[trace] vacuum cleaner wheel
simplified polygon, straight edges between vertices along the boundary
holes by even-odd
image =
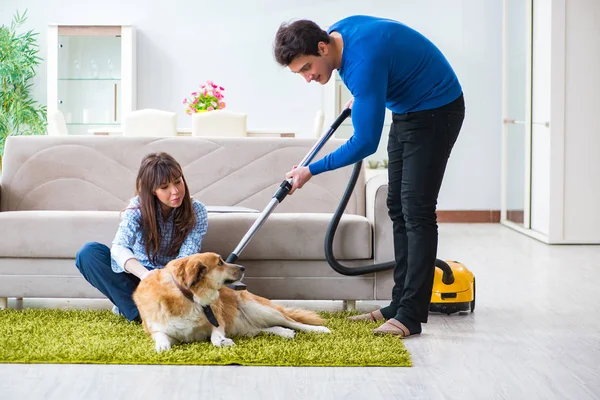
[[[436,312],[443,313],[448,315],[459,312],[466,312],[470,310],[472,302],[462,302],[460,303],[431,303],[429,309],[432,312]]]

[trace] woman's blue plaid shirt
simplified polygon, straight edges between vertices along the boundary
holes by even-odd
[[[166,256],[166,251],[173,238],[174,224],[173,218],[175,213],[171,213],[166,221],[160,218],[158,222],[160,226],[161,238],[161,244],[158,256],[159,265],[155,265],[150,262],[146,254],[142,237],[141,224],[141,211],[139,207],[139,197],[137,196],[130,200],[128,207],[123,213],[123,217],[120,222],[118,230],[112,244],[121,246],[130,249],[139,262],[150,270],[163,267],[171,260],[188,256],[200,252],[202,241],[207,231],[208,225],[208,220],[206,208],[202,203],[192,198],[192,206],[196,216],[196,223],[190,233],[184,241],[177,256]],[[111,256],[111,266],[114,272],[124,272],[123,268],[117,264],[115,260]],[[157,215],[161,215],[160,205],[157,203]]]

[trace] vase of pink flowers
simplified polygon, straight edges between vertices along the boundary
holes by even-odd
[[[223,96],[224,87],[217,85],[209,79],[205,84],[201,84],[199,91],[192,92],[190,98],[184,98],[183,103],[186,107],[186,113],[189,115],[196,113],[224,109],[226,105],[224,101],[224,94]]]

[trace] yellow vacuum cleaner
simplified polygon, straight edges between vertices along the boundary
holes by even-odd
[[[475,279],[472,273],[462,264],[454,261],[445,262],[436,258],[435,267],[435,276],[430,307],[430,311],[439,312],[450,314],[456,312],[475,310]],[[333,216],[325,236],[325,257],[331,268],[342,275],[355,276],[390,270],[395,267],[395,262],[391,262],[353,267],[344,266],[337,261],[333,254],[333,247],[334,235],[361,172],[362,160],[355,164],[350,180],[339,204]],[[225,261],[229,263],[234,263],[250,241],[277,206],[285,199],[292,187],[292,179],[285,179],[268,204],[235,249]],[[336,119],[326,133],[318,140],[310,151],[297,166],[307,166],[342,123],[351,114],[351,109],[345,109]],[[236,282],[227,286],[235,290],[246,290],[246,285],[241,282]]]
[[[456,261],[444,261],[436,258],[434,281],[429,311],[450,314],[458,312],[473,312],[475,308],[476,287],[474,274],[461,263]]]

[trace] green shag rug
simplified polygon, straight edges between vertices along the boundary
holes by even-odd
[[[262,334],[253,338],[232,338],[237,345],[218,349],[208,342],[176,345],[166,352],[155,353],[153,340],[144,332],[141,324],[130,322],[108,310],[76,310],[34,309],[16,310],[0,310],[0,363],[103,364],[155,364],[222,365],[299,366],[411,366],[410,356],[401,339],[390,335],[382,336],[375,335],[370,331],[381,324],[376,322],[349,322],[344,318],[357,312],[318,312],[327,320],[326,324],[331,330],[332,334],[297,333],[295,339],[287,339],[272,335]]]

